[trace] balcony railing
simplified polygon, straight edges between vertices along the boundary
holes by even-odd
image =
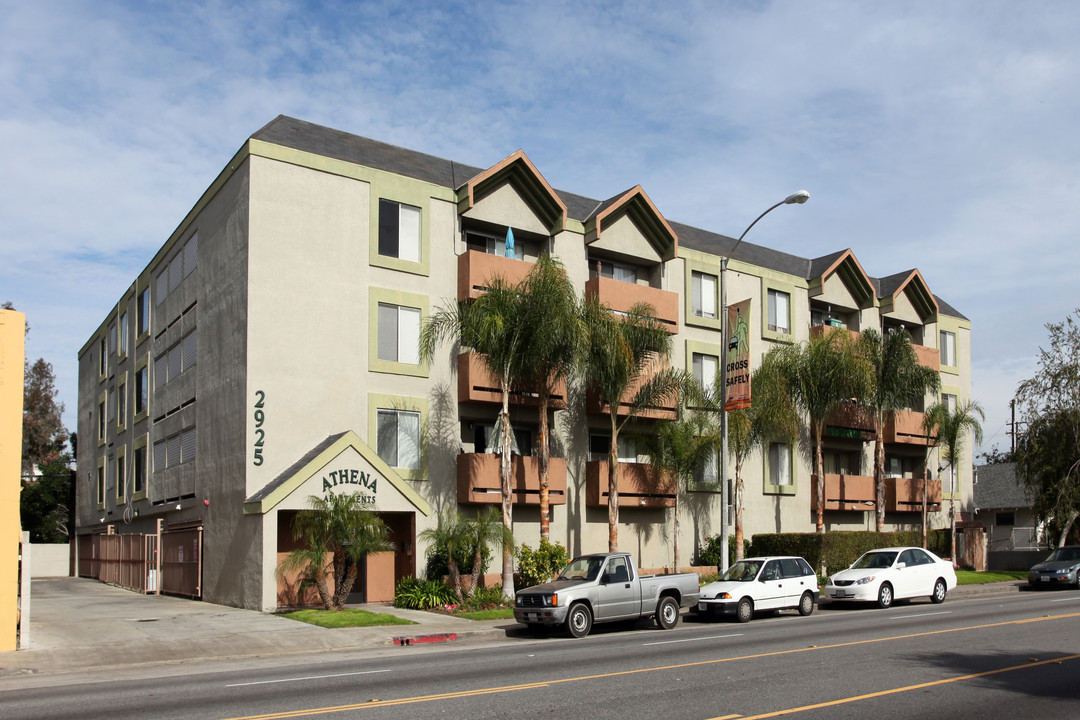
[[[940,371],[940,353],[938,349],[921,345],[913,344],[917,359],[920,365],[930,368],[936,371]]]
[[[853,437],[866,440],[871,439],[862,436],[862,432],[872,434],[874,430],[874,423],[870,413],[861,405],[857,403],[845,403],[828,416],[826,435],[836,437]]]
[[[675,501],[676,485],[669,477],[660,478],[654,468],[648,464],[628,462],[620,462],[618,468],[619,472],[618,487],[618,507],[635,508],[661,508],[674,507]],[[609,461],[588,461],[586,465],[586,504],[590,507],[606,507],[608,503],[609,473]]]
[[[595,277],[586,282],[585,293],[587,298],[595,298],[618,313],[628,313],[634,305],[643,302],[652,306],[657,317],[671,333],[677,333],[679,329],[679,297],[677,293],[615,279],[602,277]]]
[[[490,504],[501,503],[500,455],[484,453],[464,453],[457,456],[458,503]],[[540,500],[539,460],[534,457],[512,456],[511,460],[512,488],[513,504],[538,505]],[[549,504],[561,505],[566,503],[567,474],[567,463],[565,458],[550,458],[548,471],[549,489]]]
[[[928,436],[923,429],[923,423],[926,413],[905,410],[895,412],[893,418],[887,418],[883,431],[883,442],[925,446],[936,444],[936,437]]]
[[[477,353],[470,352],[459,354],[457,362],[458,382],[458,402],[466,402],[501,403],[501,390],[492,377],[486,366]],[[567,392],[565,380],[560,380],[549,400],[549,408],[555,410],[565,409],[567,405]],[[511,404],[529,407],[539,407],[539,396],[535,393],[512,390],[510,397]]]
[[[482,294],[493,278],[498,276],[511,285],[517,285],[526,277],[533,267],[533,263],[497,255],[474,251],[468,251],[458,257],[458,301],[474,299]]]
[[[647,365],[639,378],[625,392],[618,408],[618,415],[624,416],[629,413],[630,401],[646,381],[658,372],[669,367],[669,362],[655,355],[651,362]],[[669,396],[661,401],[658,405],[647,407],[638,413],[637,417],[648,419],[674,420],[676,416],[676,400],[675,396]],[[610,405],[601,401],[598,395],[591,389],[586,392],[586,413],[594,415],[607,415],[611,413]]]
[[[876,505],[875,483],[873,476],[863,476],[825,473],[825,510],[873,511]],[[885,512],[904,512],[921,511],[923,482],[921,478],[885,478]],[[934,511],[939,510],[941,501],[941,487],[940,480],[933,479],[927,482],[927,495],[928,509]],[[817,511],[816,491],[811,492],[811,509]],[[816,476],[812,476],[812,481],[816,487]]]

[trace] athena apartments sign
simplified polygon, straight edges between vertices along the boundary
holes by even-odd
[[[325,473],[321,479],[321,484],[324,495],[353,491],[360,495],[361,501],[366,504],[375,505],[378,482],[380,478],[375,474],[355,469],[340,469]]]

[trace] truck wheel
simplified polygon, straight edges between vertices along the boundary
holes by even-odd
[[[678,602],[671,596],[662,597],[655,612],[655,619],[658,626],[663,629],[668,630],[672,629],[678,624],[680,613],[680,608]]]
[[[748,622],[752,619],[754,611],[752,599],[745,597],[738,602],[736,617],[739,623],[744,623]]]
[[[800,615],[805,616],[809,616],[814,612],[815,606],[813,595],[809,592],[807,592],[802,595],[798,608]]]
[[[566,621],[566,627],[570,635],[576,638],[584,637],[588,635],[591,629],[593,619],[590,609],[583,603],[577,603],[570,608]]]

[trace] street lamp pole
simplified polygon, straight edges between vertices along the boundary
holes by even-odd
[[[728,567],[728,549],[730,541],[730,520],[732,501],[732,490],[729,486],[727,468],[728,452],[727,393],[728,369],[727,354],[730,340],[729,336],[726,270],[731,256],[747,234],[764,216],[781,205],[806,203],[810,196],[808,191],[800,190],[762,212],[743,232],[729,251],[721,259],[720,285],[721,299],[721,335],[723,339],[721,365],[721,400],[722,404],[721,421],[722,442],[720,464],[721,495],[722,505],[721,530],[723,551],[721,571],[726,571]]]

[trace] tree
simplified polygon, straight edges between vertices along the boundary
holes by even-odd
[[[859,348],[871,365],[870,385],[862,400],[872,417],[875,433],[874,465],[876,532],[883,532],[885,521],[885,480],[884,426],[887,421],[895,418],[897,411],[920,405],[928,392],[936,392],[940,384],[938,372],[919,363],[910,335],[905,329],[891,329],[883,336],[873,328],[862,331],[859,341]]]
[[[857,350],[851,333],[838,329],[822,328],[821,332],[812,333],[808,341],[780,348],[778,354],[779,371],[785,379],[787,391],[795,405],[808,416],[814,453],[813,464],[816,481],[817,514],[816,529],[818,533],[824,533],[825,484],[823,454],[823,438],[827,418],[845,402],[863,397],[869,384],[872,371],[869,361]]]
[[[524,366],[521,373],[521,386],[536,393],[539,399],[538,459],[540,494],[540,535],[542,539],[549,537],[550,527],[549,484],[550,440],[548,412],[551,397],[557,384],[568,377],[576,365],[584,349],[586,329],[573,286],[559,261],[547,254],[542,254],[521,286],[521,299],[523,303],[523,322],[529,329],[521,360]]]
[[[33,481],[23,481],[20,502],[21,527],[29,534],[32,543],[67,543],[70,539],[72,519],[71,512],[75,505],[75,483],[74,472],[69,466],[69,459],[66,454],[55,462],[38,467],[38,473]]]
[[[1016,456],[1019,477],[1033,494],[1035,512],[1039,520],[1047,523],[1052,533],[1056,534],[1059,545],[1066,543],[1080,508],[1080,308],[1060,323],[1048,323],[1049,348],[1040,347],[1037,374],[1019,385],[1016,398],[1026,427],[1017,440]]]
[[[446,304],[434,313],[423,325],[420,336],[420,357],[429,362],[439,345],[446,341],[454,341],[476,352],[499,387],[501,395],[501,408],[498,419],[500,446],[500,469],[502,518],[504,527],[512,532],[513,522],[511,455],[512,431],[509,414],[509,400],[511,389],[520,378],[527,341],[531,330],[525,321],[524,305],[520,291],[497,275],[489,280],[485,292],[474,300]],[[512,544],[503,548],[502,587],[509,597],[513,597],[513,548]]]
[[[34,469],[55,463],[65,457],[65,450],[69,434],[62,421],[63,403],[56,403],[55,375],[51,364],[40,358],[32,364],[27,363],[24,385],[22,476],[29,478],[34,474]]]
[[[668,369],[660,369],[660,364],[669,356],[672,340],[669,334],[656,317],[654,308],[646,303],[635,304],[626,315],[619,315],[593,297],[585,303],[584,315],[588,331],[588,344],[583,363],[583,372],[586,383],[602,403],[608,405],[610,422],[608,522],[609,526],[609,552],[616,552],[618,543],[618,473],[619,467],[618,434],[627,423],[649,407],[654,407],[678,391],[678,375]],[[619,419],[620,407],[626,410],[626,415]]]
[[[774,350],[765,355],[759,368],[754,371],[751,380],[751,405],[747,408],[728,412],[728,445],[735,462],[735,479],[733,503],[735,507],[735,560],[744,558],[744,480],[742,471],[747,458],[756,450],[766,451],[771,442],[793,443],[797,440],[799,417],[792,398],[788,393],[780,361],[781,357],[778,351]],[[720,399],[718,380],[715,396]]]
[[[332,494],[323,499],[313,495],[308,498],[309,509],[297,513],[293,529],[293,539],[303,542],[304,547],[291,552],[284,561],[279,572],[302,571],[301,591],[312,586],[316,588],[321,602],[326,610],[338,610],[342,609],[357,577],[359,563],[364,561],[366,554],[394,550],[394,545],[389,540],[389,529],[379,516],[369,510],[358,494]],[[333,593],[328,589],[331,581],[334,587]]]
[[[460,513],[447,511],[439,514],[436,527],[426,529],[419,534],[420,538],[429,542],[432,549],[438,549],[446,553],[448,582],[459,601],[463,598],[461,583],[460,569],[457,562],[457,552],[467,541],[467,530],[464,519]],[[476,577],[473,577],[473,590],[475,590]],[[480,547],[475,552],[481,553]]]
[[[956,563],[956,527],[955,494],[956,464],[961,460],[966,438],[969,433],[973,433],[976,444],[982,443],[982,429],[979,420],[986,417],[980,404],[972,399],[959,403],[953,411],[945,403],[937,403],[927,410],[926,424],[936,432],[940,460],[948,465],[952,482],[952,491],[950,501],[950,511],[952,543],[951,550],[954,566]]]
[[[470,596],[476,592],[482,567],[485,550],[491,544],[497,544],[502,547],[514,547],[514,534],[502,525],[498,510],[493,507],[489,507],[474,518],[465,520],[462,527],[462,534],[465,540],[473,547],[474,551],[471,573]]]

